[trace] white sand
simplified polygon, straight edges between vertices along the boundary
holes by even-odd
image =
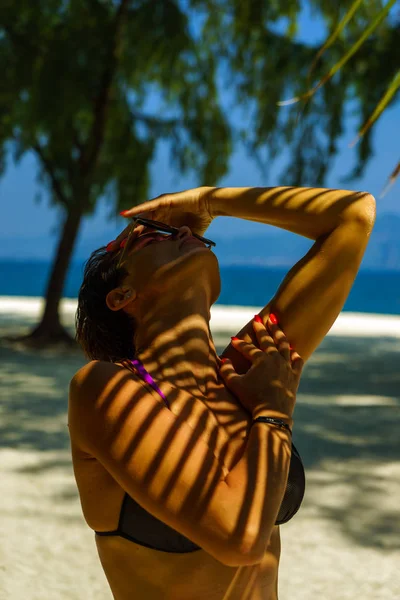
[[[400,404],[400,317],[343,313],[304,369],[295,412],[294,443],[301,453],[306,470],[307,484],[305,497],[299,513],[287,524],[281,527],[282,551],[279,581],[279,600],[370,600],[398,600],[400,596],[400,511],[400,444],[399,440]],[[4,297],[0,300],[0,350],[1,412],[0,461],[1,467],[0,526],[0,600],[111,600],[112,596],[97,556],[93,534],[83,519],[71,464],[67,426],[67,397],[69,380],[85,361],[81,352],[25,351],[10,348],[1,335],[26,332],[36,322],[41,308],[41,299]],[[216,307],[212,309],[211,328],[219,352],[229,340],[261,307]],[[76,300],[64,300],[62,311],[65,323],[72,333]]]
[[[328,336],[361,337],[372,337],[376,335],[380,336],[400,338],[400,316],[382,315],[363,313],[344,312],[340,314],[330,331]],[[213,334],[232,330],[236,332],[257,313],[261,310],[261,306],[250,307],[215,305],[211,308],[211,319],[210,324]],[[0,316],[11,318],[20,317],[36,320],[44,306],[42,298],[0,296]],[[63,299],[61,303],[61,312],[67,323],[72,323],[78,303],[75,299]]]

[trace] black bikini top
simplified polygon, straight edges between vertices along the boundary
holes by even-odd
[[[125,492],[121,509],[118,527],[115,531],[99,532],[94,532],[100,536],[118,535],[141,545],[161,551],[182,553],[191,552],[201,549],[199,546],[149,513]],[[305,473],[301,458],[296,448],[292,442],[291,447],[292,451],[288,478],[285,493],[280,508],[275,525],[281,525],[288,522],[296,514],[300,507],[304,496],[305,488]],[[159,393],[169,408],[168,400],[139,360],[131,361],[141,377]]]

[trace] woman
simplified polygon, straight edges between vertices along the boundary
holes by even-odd
[[[304,482],[301,460],[291,441],[294,403],[302,367],[331,327],[344,304],[361,263],[375,219],[375,200],[369,193],[313,188],[224,188],[204,187],[162,196],[124,212],[125,217],[141,216],[177,228],[176,236],[131,223],[115,241],[93,253],[88,262],[78,300],[77,337],[90,362],[77,372],[70,383],[69,422],[74,470],[85,520],[94,531],[99,557],[115,599],[188,600],[276,600],[278,596],[278,569],[280,554],[280,525],[293,517],[301,504]],[[220,356],[230,359],[224,365],[216,352],[209,326],[210,308],[220,295],[220,272],[215,254],[194,236],[201,236],[215,217],[231,216],[278,226],[316,241],[310,250],[289,272],[276,293],[255,318],[244,326]]]

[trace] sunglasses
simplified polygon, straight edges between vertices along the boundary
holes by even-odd
[[[166,224],[160,222],[138,217],[133,217],[132,220],[135,227],[138,223],[144,225],[150,230],[158,231],[162,233],[168,233],[166,234],[176,235],[179,233],[179,229]],[[208,248],[215,247],[216,243],[195,233],[191,233],[194,237],[205,243]],[[119,267],[125,254],[126,249],[128,245],[130,236],[133,233],[134,227],[132,227],[128,235],[128,237],[117,265],[117,269]],[[139,239],[140,237],[135,239]]]

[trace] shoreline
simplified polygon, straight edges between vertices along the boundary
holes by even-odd
[[[369,313],[341,312],[330,330],[326,335],[342,337],[373,337],[377,336],[395,338],[400,338],[400,315],[393,315]],[[233,329],[239,330],[257,313],[261,310],[262,306],[246,306],[224,305],[215,304],[211,308],[211,315],[210,326],[213,332],[218,333]],[[39,318],[44,304],[43,297],[9,296],[0,296],[0,319],[21,318],[30,321]],[[62,298],[60,308],[61,318],[66,320],[69,326],[73,323],[77,305],[77,299]]]

